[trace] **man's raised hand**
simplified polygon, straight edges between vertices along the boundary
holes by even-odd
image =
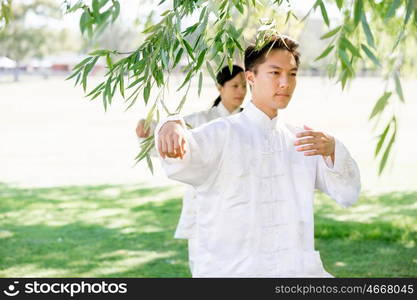
[[[162,158],[168,157],[173,158],[179,158],[183,159],[185,152],[185,143],[186,143],[184,126],[183,128],[181,121],[167,121],[161,128],[158,135],[158,150]]]
[[[307,131],[301,132],[296,135],[298,139],[294,143],[295,146],[303,146],[296,149],[298,151],[305,151],[303,155],[309,156],[318,155],[327,156],[331,156],[333,162],[334,162],[335,142],[333,137],[325,133],[319,131],[315,131],[311,128],[305,125],[304,124],[304,129]]]

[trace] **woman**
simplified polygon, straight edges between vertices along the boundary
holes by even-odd
[[[217,118],[227,116],[241,111],[240,105],[241,105],[246,94],[246,82],[243,69],[237,65],[233,65],[231,74],[228,66],[224,67],[216,76],[217,85],[220,95],[215,100],[211,108],[204,111],[194,113],[184,117],[185,121],[194,128]],[[147,138],[153,130],[155,126],[154,121],[151,125],[151,128],[146,131],[144,128],[145,120],[141,118],[136,128],[136,133],[139,139]]]
[[[204,111],[194,113],[184,117],[185,122],[194,128],[217,118],[224,117],[240,112],[242,110],[241,105],[246,95],[246,81],[243,69],[234,64],[231,73],[228,66],[224,67],[216,76],[217,86],[220,94],[215,100],[211,108]],[[194,236],[196,214],[194,204],[194,188],[187,189],[183,198],[183,205],[181,214],[174,237],[180,239],[189,239],[189,263],[192,273],[193,263],[193,254],[190,245]],[[148,137],[155,127],[154,121],[149,130],[145,131],[144,127],[145,119],[139,121],[136,130],[137,137],[141,139]]]

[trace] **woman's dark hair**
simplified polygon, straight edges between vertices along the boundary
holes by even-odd
[[[216,80],[219,85],[222,86],[228,81],[232,79],[238,74],[245,71],[238,65],[233,65],[232,71],[231,73],[228,66],[223,67],[217,74],[216,79]],[[221,96],[219,95],[215,100],[212,106],[212,107],[216,107],[221,101]]]

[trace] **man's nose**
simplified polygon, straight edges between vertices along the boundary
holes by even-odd
[[[280,88],[285,88],[289,87],[289,83],[288,79],[284,76],[280,78],[278,84]]]

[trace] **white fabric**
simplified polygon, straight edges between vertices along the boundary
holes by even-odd
[[[181,213],[175,233],[174,237],[178,239],[187,239],[191,238],[195,236],[196,226],[196,217],[195,200],[196,194],[194,188],[191,186],[189,186],[184,193]],[[240,112],[240,107],[231,113],[225,107],[221,101],[216,107],[212,107],[208,110],[194,113],[190,115],[184,117],[185,122],[193,127],[191,128],[196,128],[202,125],[218,118],[225,117]]]
[[[188,239],[195,236],[196,226],[195,227],[196,221],[195,220],[196,216],[195,203],[194,199],[195,197],[195,192],[193,186],[188,186],[183,197],[182,209],[174,237],[178,239]],[[230,113],[221,101],[217,106],[212,107],[208,110],[197,112],[183,117],[185,122],[193,128],[195,128],[218,118],[225,117],[240,112],[241,107]],[[177,115],[172,117],[169,117],[164,120],[165,122],[171,119],[178,119]],[[153,133],[156,126],[155,122],[152,122],[151,127]],[[152,156],[157,156],[157,152],[154,147],[152,151]],[[143,142],[143,139],[139,138],[139,142]]]
[[[270,119],[251,102],[244,111],[236,115],[215,120],[192,130],[185,130],[188,148],[183,159],[161,158],[162,165],[169,178],[192,185],[196,190],[195,204],[196,216],[196,232],[190,243],[193,260],[192,277],[332,277],[323,267],[319,252],[314,250],[314,224],[313,209],[314,191],[317,187],[345,207],[352,205],[358,198],[360,190],[360,180],[359,169],[343,144],[336,139],[335,159],[334,166],[328,166],[322,156],[304,156],[302,152],[297,152],[294,143],[296,139],[295,134],[305,130],[282,123],[278,118]],[[155,133],[156,137],[162,123],[157,126]]]

